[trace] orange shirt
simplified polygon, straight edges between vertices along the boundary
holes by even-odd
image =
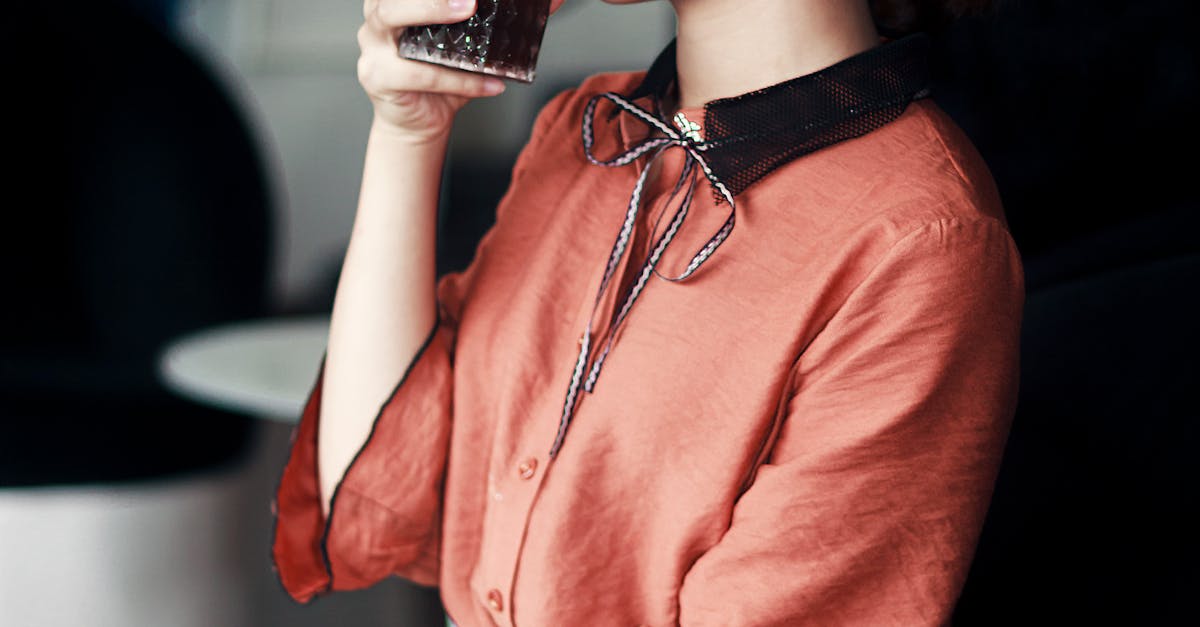
[[[608,257],[644,161],[608,169],[585,160],[579,127],[588,98],[603,91],[628,93],[645,72],[600,73],[553,99],[540,113],[496,217],[466,271],[444,275],[437,284],[439,321],[376,419],[372,433],[336,489],[329,521],[321,515],[315,459],[322,377],[317,376],[278,486],[272,557],[284,589],[300,603],[333,591],[363,588],[393,574],[438,589],[458,627],[792,625],[940,625],[947,621],[964,581],[983,522],[1016,401],[1024,282],[1021,262],[989,171],[969,140],[931,98],[916,100],[883,127],[792,160],[737,195],[736,227],[705,265],[684,283],[651,279],[619,329],[593,392],[582,392],[557,455],[548,456]],[[702,177],[687,217],[657,268],[666,277],[677,277],[728,217]],[[668,150],[613,281],[628,286],[645,255],[650,233],[684,162],[683,150]],[[648,127],[625,115],[597,117],[595,154],[613,155],[649,136]],[[598,347],[621,302],[610,287],[593,326]],[[701,109],[685,109],[688,119],[704,120]]]

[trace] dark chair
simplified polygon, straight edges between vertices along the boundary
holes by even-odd
[[[189,330],[265,314],[270,246],[271,203],[259,154],[238,108],[209,72],[149,23],[115,4],[90,2],[63,11],[35,3],[18,6],[3,27],[5,75],[14,87],[8,153],[19,158],[9,191],[0,263],[6,275],[0,332],[0,486],[28,486],[128,481],[202,470],[237,461],[251,439],[253,422],[247,417],[202,408],[171,396],[156,379],[156,356],[165,343]]]
[[[1191,593],[1200,582],[1196,530],[1200,525],[1200,499],[1193,483],[1200,474],[1200,403],[1197,399],[1200,303],[1195,291],[1200,284],[1200,250],[1194,237],[1200,224],[1194,205],[1154,215],[1062,245],[1051,254],[1026,261],[1029,286],[1023,329],[1020,401],[992,503],[968,579],[954,617],[955,626],[1071,624],[1173,625],[1194,614]]]
[[[996,16],[961,21],[934,36],[935,98],[975,141],[997,180],[1026,269],[1027,288],[1019,406],[980,543],[954,617],[955,626],[1094,624],[1170,625],[1185,622],[1184,593],[1197,585],[1196,490],[1189,483],[1197,475],[1197,360],[1198,210],[1189,154],[1195,141],[1200,84],[1190,33],[1196,22],[1196,5],[1163,0],[1000,2]]]
[[[8,110],[5,147],[16,168],[7,170],[5,225],[0,226],[0,266],[4,273],[0,318],[0,550],[6,564],[0,574],[7,601],[0,622],[55,627],[73,625],[249,625],[251,577],[237,560],[247,549],[238,533],[248,516],[239,491],[257,424],[253,418],[204,408],[169,395],[156,378],[157,357],[166,342],[190,330],[265,314],[271,207],[260,156],[237,107],[210,74],[158,30],[118,4],[99,0],[63,6],[25,3],[11,7],[0,31]]]

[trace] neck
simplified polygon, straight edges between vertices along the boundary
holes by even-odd
[[[739,95],[822,69],[881,43],[866,0],[671,0],[677,16],[676,53],[678,94],[675,101],[665,103],[670,116],[680,108],[699,107],[712,100]]]

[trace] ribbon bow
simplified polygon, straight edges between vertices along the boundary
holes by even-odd
[[[662,279],[677,282],[687,279],[711,256],[732,231],[735,221],[735,204],[733,195],[711,170],[703,154],[715,145],[701,140],[698,126],[679,113],[676,117],[678,131],[662,119],[613,92],[606,92],[592,97],[585,110],[582,131],[584,152],[590,163],[606,167],[619,167],[628,165],[647,153],[653,153],[640,175],[632,192],[625,219],[612,249],[587,327],[580,340],[580,351],[568,390],[558,432],[550,454],[552,459],[560,447],[579,397],[579,385],[591,351],[592,322],[610,281],[629,241],[641,203],[643,190],[653,163],[670,148],[683,148],[687,153],[685,164],[670,196],[673,200],[687,182],[687,189],[670,225],[650,251],[635,282],[631,287],[625,301],[611,325],[611,331],[604,347],[583,384],[588,393],[593,392],[605,359],[610,350],[617,331],[651,275],[656,274]],[[698,178],[697,165],[712,186],[730,206],[729,216],[721,228],[695,255],[682,274],[673,278],[664,276],[655,269],[659,260],[686,217]],[[664,137],[651,138],[609,160],[598,160],[591,151],[594,145],[593,124],[597,104],[603,99],[611,100],[616,106],[663,133]],[[657,232],[661,214],[651,233]]]

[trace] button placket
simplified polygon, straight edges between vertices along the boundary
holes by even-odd
[[[501,472],[498,467],[490,468],[486,476],[488,505],[485,511],[485,527],[481,543],[479,562],[472,571],[471,586],[480,603],[490,610],[497,626],[512,627],[513,588],[531,511],[550,461],[533,454],[522,457],[516,457],[504,465],[508,468]]]
[[[501,550],[502,554],[500,558],[505,565],[505,572],[507,576],[507,588],[504,592],[508,597],[507,606],[504,610],[506,618],[511,619],[512,606],[519,570],[521,555],[527,541],[527,533],[533,509],[541,493],[552,460],[529,456],[517,465],[516,471],[527,487],[511,491],[513,497],[505,508],[504,515],[517,523],[512,525],[515,535]],[[541,473],[537,472],[540,465]]]

